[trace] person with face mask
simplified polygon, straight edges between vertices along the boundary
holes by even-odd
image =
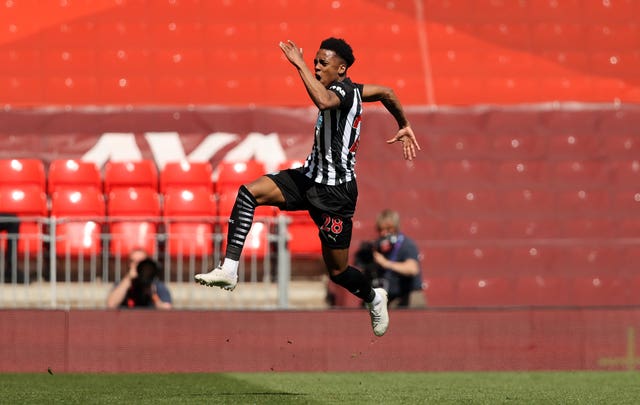
[[[400,215],[396,210],[386,209],[378,214],[376,221],[376,230],[379,238],[374,241],[363,243],[356,255],[356,263],[363,268],[372,280],[372,284],[383,288],[387,291],[389,303],[401,308],[405,308],[419,303],[417,298],[421,298],[422,278],[418,248],[413,240],[400,231]]]

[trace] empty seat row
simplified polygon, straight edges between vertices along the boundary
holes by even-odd
[[[145,186],[163,192],[172,187],[202,187],[214,191],[213,166],[208,162],[167,162],[159,172],[153,161],[145,159],[137,161],[119,162],[110,161],[105,164],[104,175],[94,163],[75,159],[64,159],[52,161],[47,171],[41,159],[0,159],[0,170],[3,174],[0,184],[32,184],[37,186],[51,194],[60,187],[92,186],[107,193],[118,187]],[[236,188],[241,184],[252,180],[267,172],[263,163],[253,160],[245,162],[221,162],[217,168],[218,174],[218,186],[222,189]]]
[[[149,187],[114,188],[105,198],[99,190],[92,186],[59,188],[51,196],[51,207],[49,211],[47,195],[35,185],[21,186],[0,186],[0,212],[16,213],[20,218],[20,237],[18,245],[18,253],[37,252],[41,251],[44,228],[41,218],[50,216],[55,219],[56,249],[58,253],[70,253],[76,255],[85,251],[93,254],[100,249],[103,225],[107,225],[111,253],[127,254],[132,248],[143,247],[150,251],[155,251],[158,237],[158,226],[165,223],[169,249],[172,254],[185,253],[210,254],[213,246],[213,235],[219,223],[222,235],[227,233],[226,217],[230,214],[233,203],[231,198],[221,199],[219,208],[214,193],[206,188],[168,188],[161,205],[159,194]],[[307,217],[297,217],[290,225],[290,248],[293,254],[319,253],[315,224]],[[264,254],[268,239],[268,226],[272,221],[276,211],[266,206],[256,210],[255,222],[248,239],[248,251]]]
[[[491,277],[467,275],[463,276],[450,275],[442,276],[424,276],[422,289],[427,307],[455,307],[460,308],[505,307],[514,306],[548,307],[589,306],[594,307],[640,305],[640,295],[636,294],[640,286],[640,275],[628,277],[603,276],[584,276],[540,275],[534,273],[514,276]],[[330,284],[329,288],[335,296],[336,305],[342,307],[357,307],[361,305],[359,300],[342,288]]]
[[[505,277],[481,277],[477,276],[451,277],[427,277],[424,282],[423,289],[428,305],[433,307],[462,306],[466,307],[499,306],[593,306],[640,305],[640,296],[636,293],[640,287],[640,276],[631,277],[599,276],[541,276],[533,274],[513,278]]]

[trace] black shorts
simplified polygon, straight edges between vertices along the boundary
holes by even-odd
[[[304,210],[308,211],[312,219],[319,229],[319,236],[323,245],[333,249],[344,249],[350,246],[353,225],[352,220],[355,210],[358,193],[356,180],[339,185],[332,186],[316,183],[303,174],[302,168],[284,170],[267,176],[272,179],[283,193],[285,200],[285,205],[281,209],[285,211],[293,211]]]

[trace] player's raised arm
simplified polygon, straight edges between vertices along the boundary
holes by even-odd
[[[288,60],[297,70],[311,99],[320,110],[324,110],[337,107],[340,103],[340,99],[332,92],[325,88],[331,83],[325,83],[319,75],[319,66],[327,62],[323,60],[319,62],[317,57],[314,68],[316,72],[312,72],[304,62],[302,52],[292,40],[279,42],[279,46]]]
[[[394,137],[386,141],[389,145],[396,142],[402,142],[403,146],[403,155],[406,160],[413,160],[416,156],[416,151],[421,150],[409,122],[406,117],[401,104],[394,91],[389,87],[372,84],[364,84],[362,87],[362,99],[366,102],[371,102],[380,101],[384,106],[392,115],[395,119],[398,125],[399,129]]]

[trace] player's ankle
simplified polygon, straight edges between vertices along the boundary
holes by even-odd
[[[237,272],[239,265],[239,261],[230,259],[229,258],[225,258],[220,266],[221,269],[226,273],[230,275],[234,275],[238,273]]]

